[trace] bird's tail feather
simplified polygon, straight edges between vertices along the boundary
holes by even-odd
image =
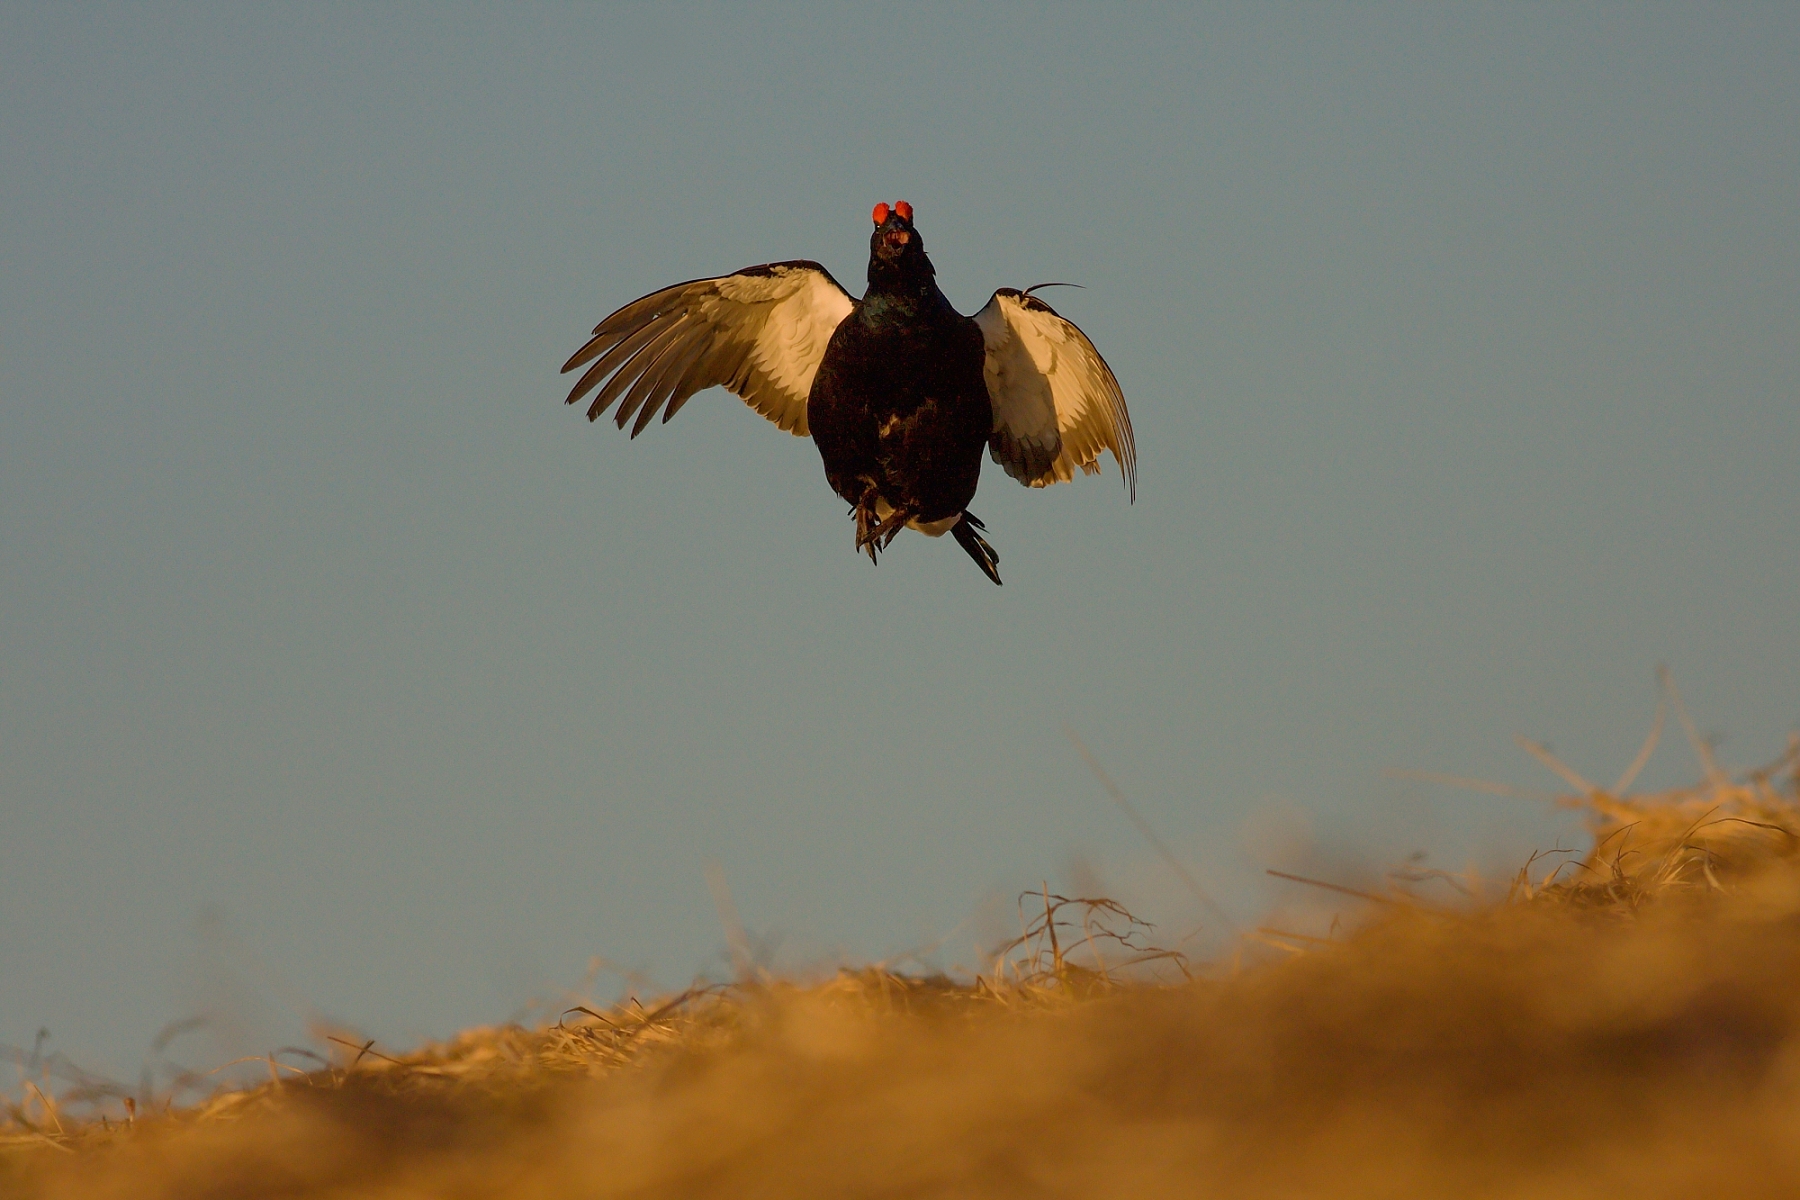
[[[1002,583],[997,571],[998,555],[982,536],[976,530],[985,530],[985,525],[972,514],[965,511],[961,519],[953,526],[951,531],[957,542],[997,586]]]

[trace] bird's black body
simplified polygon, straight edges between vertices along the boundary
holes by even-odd
[[[911,224],[896,213],[874,232],[867,293],[832,334],[809,395],[806,418],[832,488],[858,511],[865,534],[881,500],[892,532],[907,523],[930,525],[961,515],[976,491],[983,452],[993,428],[992,406],[983,377],[984,341],[976,322],[958,313],[936,285],[933,269]]]

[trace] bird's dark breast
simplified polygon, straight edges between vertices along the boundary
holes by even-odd
[[[925,523],[962,512],[975,493],[983,453],[992,425],[992,409],[983,377],[984,348],[978,325],[947,307],[927,315],[864,304],[838,327],[828,345],[809,396],[808,422],[832,487],[847,501],[857,504],[871,483],[888,503]]]

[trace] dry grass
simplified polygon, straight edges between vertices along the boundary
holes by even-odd
[[[1402,882],[1363,903],[1355,931],[1326,940],[1267,935],[1285,950],[1266,961],[1196,967],[1147,944],[1144,929],[1110,901],[1026,894],[1027,933],[973,982],[864,971],[806,986],[764,982],[684,993],[657,1005],[571,1011],[549,1027],[483,1029],[402,1055],[346,1039],[327,1066],[127,1125],[75,1118],[29,1086],[14,1096],[0,1156],[0,1194],[22,1197],[431,1196],[559,1197],[1012,1195],[1253,1196],[1769,1196],[1800,1193],[1800,797],[1793,780],[1799,745],[1767,769],[1732,778],[1701,748],[1702,782],[1658,797],[1594,788],[1559,764],[1595,829],[1595,849],[1581,862],[1528,865],[1503,897],[1450,909],[1417,901]]]

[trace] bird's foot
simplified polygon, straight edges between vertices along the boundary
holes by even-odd
[[[861,511],[859,507],[859,529],[857,543],[859,549],[867,549],[873,559],[878,548],[885,550],[909,519],[909,515],[904,509],[894,509],[885,520],[871,526],[865,525]]]
[[[875,532],[881,539],[880,546],[884,551],[898,535],[901,530],[905,527],[911,515],[903,511],[895,511]]]
[[[867,551],[872,563],[877,561],[877,547],[874,541],[874,532],[879,523],[876,508],[876,491],[871,487],[856,504],[852,506],[851,513],[856,525],[855,549],[860,552]]]
[[[998,555],[977,530],[985,530],[985,524],[965,510],[961,519],[952,527],[951,531],[956,540],[991,580],[998,586],[1002,583],[997,571]]]

